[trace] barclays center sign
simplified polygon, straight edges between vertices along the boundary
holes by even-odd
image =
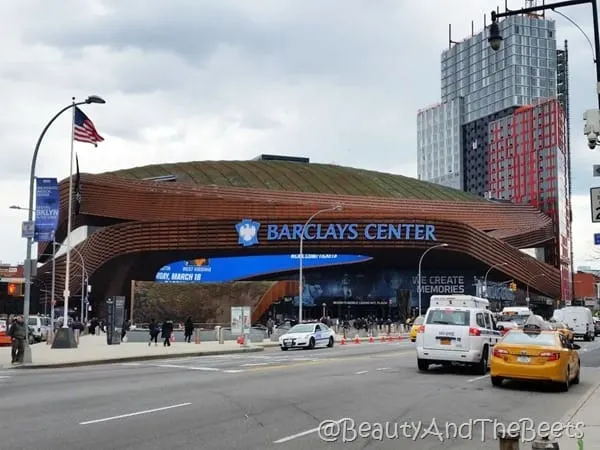
[[[302,235],[304,240],[311,241],[353,241],[357,240],[378,241],[436,241],[436,227],[432,224],[406,223],[402,224],[392,223],[376,223],[358,224],[354,223],[309,224],[305,228],[303,224],[268,224],[264,225],[251,219],[244,219],[234,226],[238,236],[238,243],[244,247],[257,246],[262,239],[270,242],[299,241]]]

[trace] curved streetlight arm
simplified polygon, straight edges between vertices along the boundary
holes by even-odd
[[[35,146],[31,164],[30,173],[28,208],[28,223],[33,220],[35,172],[38,154],[42,141],[51,125],[65,112],[80,105],[94,103],[102,103],[105,101],[99,97],[93,96],[89,96],[85,101],[75,102],[74,98],[72,103],[64,107],[53,116],[43,129],[39,136]],[[23,314],[27,324],[30,310],[32,269],[31,258],[32,237],[27,237],[26,242],[25,277],[25,288]],[[28,343],[29,333],[28,327],[25,328],[25,348],[23,362],[27,364],[31,362],[31,350]]]
[[[298,323],[302,323],[303,307],[303,247],[304,235],[307,227],[314,218],[323,213],[328,212],[341,211],[342,208],[340,204],[332,207],[326,208],[319,210],[314,213],[307,219],[302,228],[300,237],[299,252],[299,285],[298,289],[299,295],[298,316]]]
[[[508,263],[504,262],[505,263],[500,263],[489,267],[489,268],[486,272],[484,278],[484,285],[486,296],[487,299],[487,282],[488,276],[491,271],[496,268],[502,267],[508,265]]]
[[[423,315],[422,314],[422,279],[421,281],[422,273],[421,269],[422,265],[422,262],[426,254],[431,251],[437,248],[448,247],[448,244],[442,243],[443,244],[438,244],[430,247],[425,250],[422,254],[419,260],[418,267],[418,306],[419,316]]]
[[[498,26],[496,22],[498,18],[518,15],[547,10],[551,10],[555,11],[557,8],[561,8],[571,6],[587,4],[591,4],[592,8],[592,12],[594,36],[594,45],[596,76],[596,83],[597,81],[596,91],[598,99],[598,104],[600,109],[600,37],[598,12],[596,0],[568,0],[564,1],[560,1],[555,3],[547,4],[514,10],[509,10],[502,12],[492,11],[491,13],[492,25]]]
[[[544,273],[539,274],[535,275],[528,281],[527,286],[527,299],[529,299],[529,293],[530,283],[532,283],[536,278],[541,277],[546,277],[546,274]]]

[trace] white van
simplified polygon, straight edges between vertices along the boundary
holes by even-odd
[[[441,295],[435,295],[431,297],[430,307],[427,312],[424,323],[419,329],[416,342],[417,362],[419,370],[425,371],[433,364],[448,365],[454,363],[474,365],[480,374],[485,374],[489,366],[489,361],[493,346],[503,337],[497,329],[492,314],[489,309],[489,300],[466,295],[445,296]]]
[[[33,332],[34,341],[39,342],[45,340],[50,329],[50,318],[44,316],[31,315],[29,318],[29,325]]]
[[[575,337],[580,337],[587,341],[593,341],[595,338],[595,327],[591,310],[589,308],[581,306],[568,306],[561,309],[553,315],[556,317],[560,317],[562,322],[572,329]]]
[[[534,314],[528,307],[524,307],[504,307],[501,314],[503,322],[516,322],[519,326],[523,326],[528,319]]]

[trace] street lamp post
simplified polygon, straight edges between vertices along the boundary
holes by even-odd
[[[422,266],[422,262],[425,255],[432,250],[437,248],[448,247],[448,244],[444,243],[436,245],[430,247],[424,251],[419,260],[418,269],[418,306],[419,316],[423,315],[422,314],[422,269],[421,271]]]
[[[36,143],[33,154],[30,171],[28,209],[28,223],[33,221],[35,173],[37,159],[40,147],[44,137],[50,127],[56,120],[60,116],[68,110],[84,104],[104,104],[105,100],[97,96],[89,96],[85,101],[79,102],[74,102],[62,108],[46,125],[42,131]],[[28,323],[30,307],[31,293],[31,286],[33,263],[31,259],[33,238],[29,236],[26,241],[25,278],[24,307],[24,315],[25,323]],[[31,353],[31,349],[29,345],[29,331],[27,326],[26,331],[25,348],[23,362],[27,364],[32,362]],[[66,231],[70,235],[70,228]],[[68,291],[68,284],[64,290]],[[68,219],[70,222],[70,215]]]
[[[526,294],[526,298],[527,306],[529,306],[530,300],[529,294],[530,282],[528,282],[526,286],[527,287]],[[536,278],[540,277],[544,277],[547,275],[544,273],[540,274],[538,274],[531,278],[531,282],[533,282]]]
[[[488,284],[487,283],[488,276],[491,271],[496,268],[502,267],[508,265],[507,261],[503,263],[501,263],[491,266],[490,267],[487,271],[484,278],[485,298],[488,298],[487,291]]]
[[[336,206],[319,210],[309,217],[305,223],[301,231],[299,249],[299,294],[298,323],[302,323],[303,311],[303,244],[305,232],[307,227],[311,222],[314,218],[323,213],[330,212],[338,211],[342,211],[343,207],[340,205],[336,205]]]

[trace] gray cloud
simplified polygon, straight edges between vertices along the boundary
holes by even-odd
[[[31,151],[39,133],[49,118],[73,96],[81,98],[93,93],[103,95],[109,103],[84,109],[107,140],[98,148],[76,144],[82,171],[98,172],[154,163],[210,159],[248,159],[260,153],[277,153],[310,157],[315,162],[333,163],[416,176],[416,109],[439,101],[440,53],[447,45],[447,24],[452,21],[455,40],[468,36],[472,18],[478,31],[483,26],[483,14],[495,8],[496,0],[377,1],[297,2],[290,0],[215,1],[193,0],[62,0],[60,10],[52,3],[39,0],[0,2],[0,51],[0,93],[5,113],[0,119],[0,188],[12,202],[25,202]],[[559,39],[569,38],[571,54],[571,86],[574,153],[574,188],[584,195],[593,179],[588,174],[595,157],[580,139],[582,110],[595,106],[593,65],[585,39],[567,22],[558,16]],[[68,174],[69,116],[59,119],[46,136],[38,165],[39,175],[63,177]],[[3,259],[22,259],[22,244],[18,240],[21,216],[0,214]],[[565,11],[586,30],[590,29],[589,12],[583,7]],[[520,1],[510,1],[512,9],[522,5]]]

